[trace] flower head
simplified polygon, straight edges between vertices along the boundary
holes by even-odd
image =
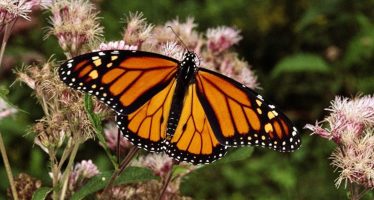
[[[100,173],[96,165],[94,164],[93,164],[92,160],[87,160],[89,161],[84,160],[79,163],[76,164],[69,178],[69,190],[73,191],[77,189],[83,185],[85,181],[86,181],[94,176],[98,175]]]
[[[164,37],[167,36],[166,40],[164,41],[178,41],[179,43],[179,39],[175,36],[181,37],[179,38],[186,44],[188,49],[193,50],[197,53],[199,53],[198,51],[198,47],[199,47],[202,41],[202,37],[200,35],[195,29],[197,25],[192,17],[188,17],[185,21],[186,22],[181,22],[178,18],[171,21],[166,22],[164,27],[163,27],[165,34],[164,32]]]
[[[32,3],[25,0],[2,0],[0,3],[0,26],[8,23],[14,20],[18,17],[20,17],[28,20],[31,18],[27,15],[31,12]]]
[[[363,185],[365,188],[369,188],[374,189],[374,129],[369,129],[365,131],[365,137],[358,139],[354,139],[350,144],[350,146],[344,146],[340,149],[335,150],[331,157],[332,161],[332,165],[336,167],[339,170],[340,174],[336,181],[336,186],[339,187],[343,181],[346,185],[348,180],[351,183],[355,183],[359,185]]]
[[[305,128],[312,130],[314,134],[332,140],[340,146],[334,152],[331,157],[332,161],[332,165],[336,167],[340,173],[340,175],[336,181],[336,186],[339,187],[343,181],[351,183],[355,183],[364,187],[374,189],[374,97],[369,95],[358,98],[351,99],[340,97],[336,97],[334,101],[332,101],[331,106],[326,110],[331,112],[329,116],[325,118],[322,122],[317,122],[316,125],[306,125]],[[323,124],[327,124],[327,128],[323,128]]]
[[[354,137],[360,137],[365,129],[365,128],[369,127],[374,126],[374,97],[369,95],[370,96],[364,96],[360,98],[356,98],[351,100],[347,98],[340,97],[336,97],[334,101],[332,101],[331,106],[325,110],[332,112],[323,122],[327,122],[329,129],[323,129],[319,122],[315,125],[306,124],[306,128],[312,130],[314,134],[320,135],[320,136],[334,141],[339,144],[341,143],[350,142],[350,139],[342,142],[342,138],[347,138],[347,136]]]
[[[175,42],[167,42],[162,44],[161,43],[160,49],[160,53],[166,56],[171,57],[178,60],[182,60],[185,50],[179,45]]]
[[[18,174],[14,181],[15,182],[15,186],[17,193],[19,199],[32,199],[33,195],[36,190],[42,186],[42,182],[39,180],[25,173],[22,173]],[[8,195],[9,199],[13,199],[11,193],[10,188],[8,188],[7,193],[7,197]]]
[[[167,155],[163,153],[156,154],[152,153],[150,154],[146,155],[148,156],[141,157],[132,165],[137,166],[144,166],[149,168],[153,171],[155,175],[162,177],[164,177],[172,168],[173,162],[171,158]]]
[[[73,56],[79,54],[83,45],[89,43],[95,42],[97,40],[102,36],[103,28],[99,25],[98,21],[97,12],[94,11],[94,6],[86,0],[63,0],[59,1],[54,1],[49,7],[52,13],[52,17],[50,19],[51,27],[48,35],[55,35],[58,39],[60,45],[64,51],[70,52]]]
[[[215,28],[211,29],[208,29],[206,34],[207,40],[207,46],[209,50],[216,53],[220,53],[225,50],[229,48],[233,45],[238,43],[242,38],[240,35],[240,31],[230,27],[229,27],[224,26]]]
[[[151,33],[153,29],[153,25],[147,23],[146,20],[141,12],[137,12],[135,13],[130,13],[126,20],[126,25],[124,29],[123,40],[128,44],[140,47],[144,44],[143,43],[151,37]]]
[[[118,128],[114,123],[110,123],[105,126],[104,131],[105,136],[108,147],[113,151],[116,151],[118,142]],[[122,134],[120,134],[120,139],[119,143],[120,147],[120,152],[122,153],[129,149],[132,145],[126,138],[122,137]]]

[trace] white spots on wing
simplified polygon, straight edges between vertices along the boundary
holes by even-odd
[[[294,130],[292,133],[292,136],[296,136],[297,134],[296,130],[295,132]]]

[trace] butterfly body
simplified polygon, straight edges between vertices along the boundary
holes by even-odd
[[[190,51],[186,53],[184,59],[180,62],[172,58],[149,52],[122,50],[124,51],[105,51],[89,53],[69,60],[60,67],[59,71],[60,79],[72,88],[90,93],[109,106],[117,113],[117,124],[124,136],[135,145],[154,152],[165,152],[176,160],[185,161],[195,164],[204,163],[210,163],[222,157],[226,152],[227,147],[234,146],[261,146],[283,152],[293,151],[300,146],[300,137],[296,129],[288,118],[272,105],[264,101],[262,97],[242,84],[216,72],[196,66],[196,55]]]

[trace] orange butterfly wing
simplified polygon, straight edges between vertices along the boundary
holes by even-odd
[[[90,53],[79,56],[65,62],[59,69],[59,75],[62,81],[69,86],[75,89],[87,92],[97,97],[103,102],[120,114],[128,114],[133,112],[168,85],[175,76],[179,62],[171,58],[157,54],[147,52],[122,50],[124,51],[103,51]]]
[[[220,144],[213,132],[213,131],[201,104],[196,92],[196,84],[190,84],[186,93],[183,106],[178,124],[172,137],[165,140],[167,154],[176,159],[176,160],[189,162],[195,164],[210,163],[220,158],[226,154],[226,147]]]
[[[229,146],[241,146],[250,145],[261,146],[284,152],[295,151],[300,145],[300,136],[296,129],[288,118],[276,108],[272,105],[264,101],[261,96],[245,86],[231,79],[220,74],[206,69],[200,68],[196,75],[197,93],[212,126],[214,133],[221,144]]]
[[[186,95],[180,119],[174,133],[171,137],[166,136],[167,124],[171,107],[171,103],[176,84],[175,80],[133,113],[126,116],[122,115],[117,116],[117,123],[124,136],[135,145],[152,152],[161,152],[165,151],[168,155],[179,161],[184,161],[195,164],[206,163],[210,163],[226,154],[226,147],[220,145],[213,132],[203,110],[202,106],[197,97],[195,85],[190,85]]]
[[[166,137],[166,130],[169,113],[171,107],[171,103],[175,88],[176,84],[176,80],[173,80],[162,90],[148,101],[136,111],[128,115],[117,115],[117,124],[119,128],[125,137],[131,142],[135,145],[149,151],[154,152],[162,152],[163,148],[163,143]]]

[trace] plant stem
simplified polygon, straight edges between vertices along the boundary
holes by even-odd
[[[0,135],[0,149],[2,156],[6,171],[9,181],[13,198],[16,200],[18,200],[17,190],[16,192],[16,190],[14,181],[11,169],[7,155],[5,147],[2,136],[1,132]]]
[[[0,53],[0,66],[2,66],[2,62],[4,54],[8,39],[9,39],[11,32],[12,27],[13,29],[13,25],[14,25],[16,20],[13,21],[8,24],[3,25],[5,26],[4,29],[4,33],[1,46]]]
[[[51,163],[52,178],[52,182],[53,190],[52,199],[56,200],[58,197],[57,189],[58,181],[59,170],[58,169],[58,164],[56,162],[55,152],[53,148],[48,148],[48,152],[50,161]]]
[[[64,150],[60,160],[59,161],[58,170],[61,170],[62,167],[68,157],[71,153],[73,149],[73,147],[69,145],[70,146],[67,146]],[[71,139],[70,137],[68,144],[71,144]]]
[[[173,174],[173,163],[171,167],[171,168],[167,175],[166,176],[166,177],[163,181],[162,189],[161,190],[158,200],[162,200],[163,198],[168,185],[169,185],[170,182]]]
[[[67,188],[70,172],[72,168],[74,161],[75,158],[79,147],[81,143],[82,142],[78,141],[74,144],[73,149],[70,155],[69,161],[67,165],[62,179],[63,187],[61,191],[60,198],[60,200],[64,200],[65,198]]]
[[[173,166],[176,165],[177,165],[181,162],[174,160],[173,159],[172,164],[170,170],[166,176],[166,177],[163,181],[163,187],[162,187],[160,195],[158,199],[161,200],[162,200],[167,188],[167,187],[172,180],[173,174]]]
[[[132,159],[136,154],[139,150],[140,149],[135,146],[132,146],[128,153],[121,163],[119,169],[116,170],[113,174],[111,178],[103,192],[105,194],[112,186],[115,180],[123,171],[128,165]]]
[[[120,138],[121,134],[120,129],[118,129],[117,138],[117,149],[116,147],[117,151],[117,163],[120,163],[120,156],[121,158],[120,151]]]

